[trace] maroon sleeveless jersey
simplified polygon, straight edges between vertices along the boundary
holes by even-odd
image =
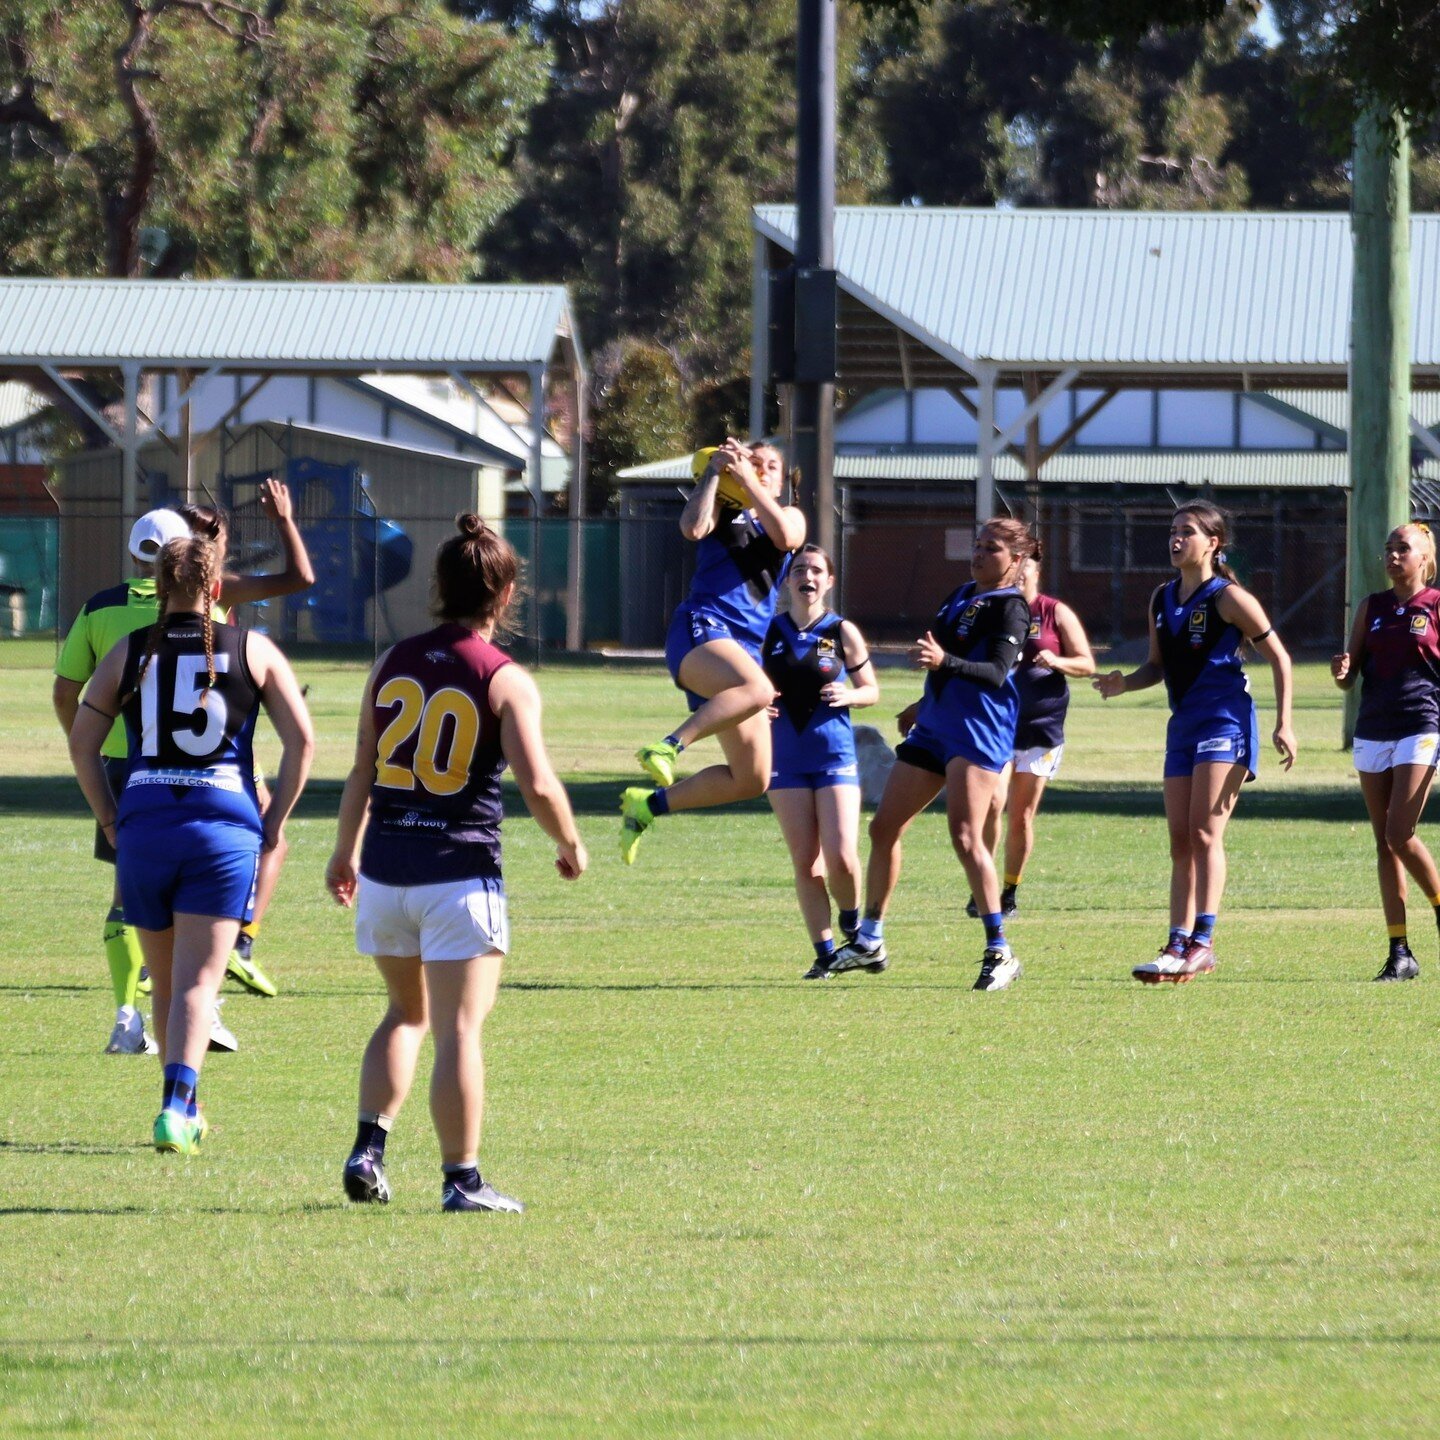
[[[1057,599],[1040,593],[1031,605],[1031,619],[1027,639],[1015,674],[1020,696],[1020,709],[1015,750],[1056,747],[1064,742],[1064,725],[1070,699],[1066,676],[1037,664],[1035,658],[1041,649],[1060,654],[1060,641],[1056,620]]]
[[[376,675],[371,699],[378,753],[360,869],[364,877],[388,885],[409,886],[501,877],[501,777],[506,762],[500,746],[500,725],[489,704],[490,679],[510,658],[461,624],[447,623],[398,643],[386,654]]]
[[[1428,585],[1407,602],[1400,602],[1390,589],[1367,596],[1365,648],[1361,669],[1361,700],[1355,728],[1356,739],[1392,741],[1414,735],[1440,732],[1440,590]]]

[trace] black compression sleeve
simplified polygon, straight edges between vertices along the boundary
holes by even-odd
[[[988,638],[985,661],[973,661],[947,655],[938,668],[941,673],[953,674],[997,689],[1003,685],[1023,649],[1029,625],[1029,607],[1020,596],[1008,601],[994,632]]]

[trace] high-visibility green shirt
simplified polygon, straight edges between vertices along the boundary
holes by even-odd
[[[82,684],[90,679],[102,659],[114,645],[132,633],[156,622],[160,611],[153,577],[134,577],[119,585],[97,593],[86,602],[66,637],[55,668],[56,676]],[[117,719],[102,747],[103,756],[123,759],[129,753],[124,723]]]

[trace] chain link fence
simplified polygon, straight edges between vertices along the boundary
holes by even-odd
[[[432,560],[464,501],[409,507],[393,492],[388,504],[359,468],[300,457],[288,472],[300,528],[318,575],[309,591],[241,607],[236,620],[268,631],[291,650],[368,661],[394,640],[428,627]],[[671,613],[688,591],[696,552],[677,529],[683,498],[673,485],[627,489],[619,514],[581,521],[521,516],[494,520],[522,557],[525,594],[511,621],[514,651],[532,664],[560,654],[577,641],[588,651],[660,653]],[[840,491],[835,604],[878,645],[905,645],[925,628],[940,600],[967,577],[975,519],[972,507],[941,492],[849,487]],[[1036,524],[1044,549],[1043,587],[1072,604],[1098,646],[1120,648],[1144,643],[1149,594],[1170,575],[1166,540],[1173,508],[1187,497],[1167,491],[1091,485],[1063,493],[1047,487]],[[127,572],[118,499],[91,486],[71,467],[58,504],[41,479],[0,476],[0,602],[0,636],[64,631],[88,596],[123,579]],[[1292,650],[1330,654],[1345,634],[1346,500],[1341,491],[1222,493],[1219,502],[1235,516],[1229,562],[1255,592]],[[228,475],[214,496],[231,514],[229,568],[240,573],[276,572],[284,564],[275,528],[259,509],[258,488],[268,469]],[[147,503],[170,503],[179,498],[156,476]],[[1006,497],[1015,513],[1025,513],[1024,496]]]

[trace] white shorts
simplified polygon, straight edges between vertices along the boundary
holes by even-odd
[[[1353,761],[1355,769],[1362,773],[1381,773],[1403,765],[1416,765],[1434,767],[1437,763],[1437,749],[1440,745],[1440,735],[1431,733],[1411,736],[1396,740],[1368,740],[1356,738],[1353,743]]]
[[[1058,771],[1063,757],[1064,742],[1054,748],[1030,747],[1015,752],[1013,759],[1014,773],[1033,775],[1047,780],[1054,777]]]
[[[508,908],[502,881],[476,879],[406,887],[391,886],[360,877],[356,907],[356,949],[363,954],[401,957],[418,956],[425,962],[457,961],[509,950]]]

